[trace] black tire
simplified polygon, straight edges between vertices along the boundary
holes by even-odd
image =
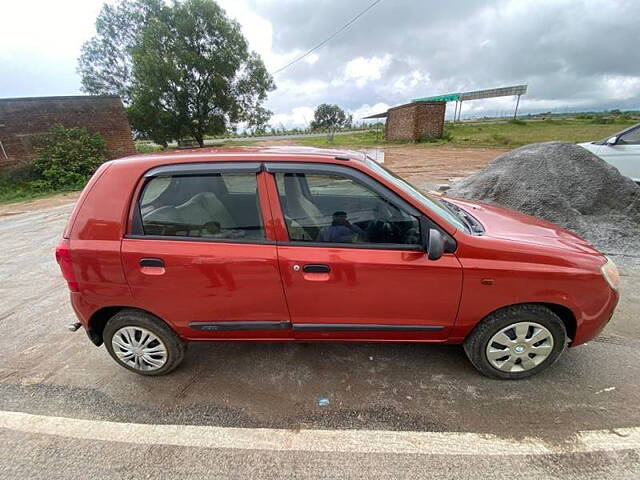
[[[549,309],[541,305],[525,304],[505,308],[490,315],[481,321],[466,339],[463,345],[466,355],[477,370],[491,378],[515,380],[530,377],[548,368],[556,362],[565,349],[567,342],[566,327],[560,318]],[[508,372],[500,370],[492,365],[487,357],[487,346],[492,337],[505,328],[518,322],[533,322],[543,326],[550,332],[553,338],[553,346],[551,351],[543,362],[529,370],[514,372]]]
[[[118,364],[127,369],[141,375],[150,376],[157,376],[166,374],[172,371],[179,366],[185,356],[186,345],[165,322],[150,314],[135,310],[127,309],[119,312],[110,319],[105,326],[103,334],[104,343],[110,355]],[[154,334],[165,346],[167,357],[165,363],[159,368],[152,370],[143,370],[133,367],[122,361],[114,351],[112,343],[113,336],[122,328],[131,326],[143,328]]]

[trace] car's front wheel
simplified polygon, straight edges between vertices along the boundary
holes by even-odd
[[[465,341],[464,348],[469,359],[480,372],[490,377],[504,379],[519,379],[529,377],[546,369],[556,361],[564,350],[567,342],[567,335],[565,325],[557,315],[543,305],[518,305],[501,310],[490,315],[477,325]]]
[[[179,337],[163,322],[157,318],[147,313],[134,310],[123,310],[115,315],[107,322],[103,334],[104,343],[109,353],[118,364],[138,374],[152,376],[163,375],[175,369],[184,359],[185,345]]]

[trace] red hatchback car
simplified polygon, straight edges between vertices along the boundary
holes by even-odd
[[[461,343],[475,368],[495,378],[518,379],[538,373],[553,364],[566,347],[579,345],[595,337],[611,317],[618,300],[618,271],[613,263],[580,238],[552,224],[513,211],[477,203],[428,196],[361,153],[295,148],[262,149],[202,150],[133,157],[104,163],[89,181],[71,215],[56,253],[78,320],[71,329],[84,328],[95,345],[104,344],[117,363],[137,373],[154,376],[170,372],[182,361],[187,341],[333,341]]]

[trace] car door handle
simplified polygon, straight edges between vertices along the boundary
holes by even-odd
[[[139,264],[142,267],[152,267],[163,268],[165,265],[163,259],[159,258],[144,258],[140,259]]]
[[[331,269],[328,265],[318,264],[308,264],[303,266],[303,272],[308,273],[330,273]]]

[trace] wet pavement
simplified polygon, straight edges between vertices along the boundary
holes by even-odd
[[[615,430],[640,426],[640,366],[637,355],[640,344],[640,275],[633,269],[623,268],[622,301],[613,319],[598,340],[568,351],[552,369],[524,382],[505,382],[483,378],[473,369],[458,346],[410,344],[324,344],[211,343],[190,345],[184,362],[174,374],[157,378],[140,377],[115,365],[104,348],[95,348],[81,331],[69,334],[64,327],[74,319],[53,253],[71,208],[70,204],[0,218],[0,411],[117,422],[258,428],[405,431],[428,432],[472,432],[517,442],[530,437],[554,445],[570,444],[579,430]],[[574,453],[496,458],[393,454],[351,454],[324,452],[281,452],[165,446],[128,448],[124,443],[67,439],[53,435],[39,435],[0,428],[0,479],[20,475],[44,478],[51,467],[71,478],[79,472],[122,478],[135,477],[132,461],[153,479],[164,475],[248,477],[291,476],[369,477],[428,476],[424,464],[447,470],[449,478],[459,478],[502,465],[495,478],[505,478],[520,470],[546,479],[560,473],[571,478],[630,478],[640,465],[639,449],[618,452]]]

